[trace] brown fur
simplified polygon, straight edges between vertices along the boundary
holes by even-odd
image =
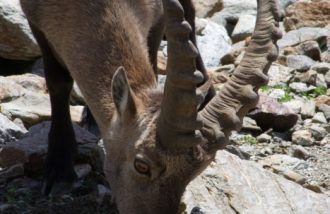
[[[35,0],[32,4],[31,0],[21,0],[23,8],[31,25],[43,34],[47,40],[54,56],[61,65],[67,69],[80,88],[88,105],[93,113],[105,142],[106,150],[105,170],[121,213],[174,213],[178,211],[180,198],[187,184],[211,159],[203,160],[199,154],[204,153],[200,147],[188,150],[184,153],[179,155],[166,152],[157,147],[156,136],[156,124],[159,113],[162,94],[156,90],[156,80],[153,74],[153,69],[148,57],[147,37],[150,30],[162,17],[163,13],[161,0],[102,0],[97,1],[83,0]],[[121,97],[126,86],[121,76],[113,80],[114,73],[120,65],[124,67],[129,84],[128,93],[132,96],[133,103],[121,104],[122,100],[118,99],[117,111],[116,112],[113,97]],[[150,178],[139,174],[134,168],[133,164],[137,155],[141,155],[150,165],[152,173]],[[137,110],[124,121],[122,117],[129,108]],[[122,114],[118,106],[124,105]],[[111,92],[114,86],[116,91]],[[195,167],[202,164],[203,167]]]

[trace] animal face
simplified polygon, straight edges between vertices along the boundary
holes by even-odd
[[[198,172],[204,169],[211,159],[200,146],[198,146],[178,152],[172,152],[165,149],[157,142],[156,127],[159,116],[162,93],[155,91],[151,91],[147,94],[148,98],[144,99],[144,103],[132,92],[129,85],[123,68],[119,68],[114,77],[112,92],[116,110],[109,133],[109,137],[105,140],[106,150],[105,171],[116,201],[126,203],[117,203],[119,210],[123,213],[179,213],[180,199],[185,189],[185,187]]]

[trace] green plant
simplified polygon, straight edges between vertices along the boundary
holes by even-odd
[[[246,136],[242,136],[240,139],[240,143],[244,144],[245,143],[251,144],[252,145],[257,144],[257,142],[256,138],[252,137],[254,136],[248,135],[244,135]]]

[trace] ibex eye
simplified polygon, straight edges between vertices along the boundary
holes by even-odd
[[[136,159],[134,163],[134,166],[137,172],[139,172],[141,174],[148,175],[149,177],[150,173],[150,166],[145,162],[141,160]]]

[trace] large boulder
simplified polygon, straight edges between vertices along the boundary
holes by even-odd
[[[284,24],[286,31],[297,29],[303,27],[324,27],[330,23],[330,0],[314,0],[308,1],[304,0],[302,1],[298,1],[291,5],[286,9],[286,17],[284,20]]]
[[[21,9],[19,0],[0,0],[0,57],[8,59],[19,60],[30,60],[40,56],[41,54],[38,46],[32,34],[27,21]]]
[[[330,198],[323,194],[318,194],[302,187],[302,186],[270,172],[264,169],[258,164],[251,161],[241,160],[240,158],[225,151],[218,151],[215,162],[210,165],[205,171],[192,182],[188,186],[185,194],[183,200],[186,204],[188,213],[192,209],[199,210],[203,213],[231,214],[240,213],[252,214],[269,213],[304,214],[307,213],[315,213],[326,214],[330,209]]]

